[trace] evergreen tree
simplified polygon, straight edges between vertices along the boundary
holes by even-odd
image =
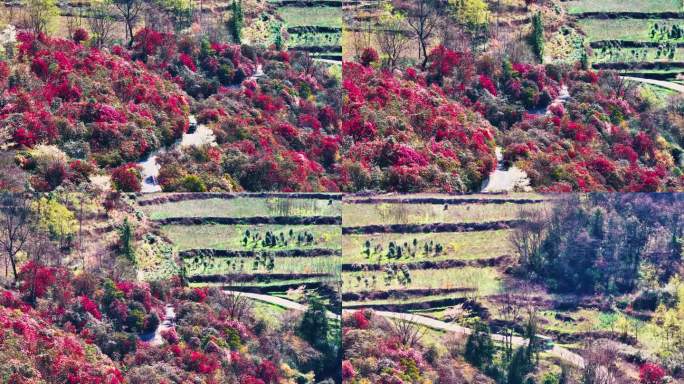
[[[531,37],[531,44],[533,48],[535,54],[541,62],[543,61],[544,49],[544,30],[542,16],[540,12],[538,12],[533,16],[532,21],[533,29]]]
[[[483,323],[479,322],[474,326],[473,331],[467,340],[465,348],[464,358],[473,365],[478,368],[483,368],[490,364],[495,350],[491,336],[489,327]]]
[[[311,297],[309,300],[308,307],[303,317],[299,327],[300,336],[314,346],[320,346],[321,344],[326,342],[330,328],[326,314],[326,308],[320,299],[316,297]]]
[[[236,43],[240,44],[242,39],[242,29],[244,21],[244,16],[242,8],[242,0],[233,0],[231,7],[231,11],[232,15],[229,21],[228,29]]]
[[[135,263],[135,252],[133,244],[134,236],[134,232],[133,227],[128,220],[127,217],[119,228],[120,243],[119,245],[121,254],[129,260]]]

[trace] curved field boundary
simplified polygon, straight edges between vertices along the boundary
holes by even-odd
[[[247,286],[238,284],[234,285],[227,284],[225,285],[219,285],[219,288],[223,290],[236,290],[253,293],[267,294],[270,292],[284,292],[291,289],[296,289],[304,286],[305,289],[317,289],[323,287],[325,283],[318,281],[309,281],[311,282],[287,283],[287,282],[280,284],[270,284],[266,286],[252,286],[254,285]]]
[[[287,32],[291,34],[310,33],[342,33],[342,27],[324,26],[294,26],[287,28]]]
[[[253,273],[237,273],[233,274],[225,274],[199,275],[191,276],[187,278],[190,283],[230,283],[279,280],[283,281],[299,279],[331,277],[333,275],[326,273]]]
[[[212,249],[192,249],[180,251],[179,256],[183,258],[191,258],[199,256],[203,257],[234,258],[263,256],[284,257],[308,257],[331,256],[342,256],[342,251],[338,249],[320,248],[308,249],[268,250],[261,251],[259,250],[234,250]]]
[[[684,19],[684,12],[671,11],[667,12],[591,12],[571,13],[570,15],[580,19],[657,19]]]
[[[386,318],[395,319],[421,325],[431,329],[442,331],[452,332],[464,335],[469,335],[472,331],[468,328],[463,327],[456,324],[444,322],[424,316],[414,314],[400,313],[388,311],[375,311],[372,313]],[[584,360],[581,356],[562,347],[555,345],[552,350],[545,352],[550,354],[566,361],[580,368],[584,368]],[[522,346],[527,345],[527,341],[523,337],[514,336],[511,343],[515,346]],[[496,334],[490,335],[494,341],[501,342],[505,342],[506,338],[504,335]],[[353,311],[343,310],[343,313],[350,313]]]
[[[468,288],[460,287],[458,288],[424,288],[393,290],[389,291],[385,290],[366,291],[356,292],[347,292],[342,294],[342,301],[349,301],[380,300],[395,299],[405,299],[411,297],[418,297],[436,295],[443,295],[457,293],[464,293],[475,292],[476,288]]]
[[[666,81],[657,80],[627,76],[623,76],[624,79],[658,86],[676,91],[684,94],[684,85],[682,85]]]
[[[410,270],[440,269],[444,269],[464,267],[495,267],[512,260],[512,257],[508,255],[504,255],[493,258],[479,259],[468,260],[452,259],[434,261],[427,260],[423,261],[402,263],[401,261],[381,264],[358,263],[350,264],[342,264],[342,272],[382,271],[387,265],[394,264],[405,266]]]
[[[654,42],[639,41],[627,40],[598,40],[590,42],[590,47],[595,49],[604,47],[613,48],[656,48],[662,45],[662,43]],[[677,42],[675,45],[678,47],[684,47],[684,42]]]
[[[280,7],[285,6],[315,7],[342,7],[343,3],[341,0],[281,0],[272,3],[275,5]]]
[[[403,224],[381,225],[374,225],[354,227],[342,227],[342,234],[365,234],[388,233],[427,233],[450,232],[490,231],[513,228],[521,224],[524,220],[505,220],[479,223],[443,223],[421,224]]]
[[[656,80],[668,82],[675,79],[678,73],[674,72],[665,72],[661,73],[657,72],[639,71],[620,71],[620,74],[624,77],[630,77],[643,79],[650,80]]]
[[[267,192],[263,193],[206,193],[172,193],[164,194],[151,198],[137,201],[138,205],[142,206],[155,205],[167,203],[194,200],[223,199],[233,199],[242,197],[261,198],[305,199],[334,200],[342,200],[342,194],[316,193],[271,193]],[[143,193],[138,196],[144,196]]]
[[[306,217],[298,216],[275,216],[271,217],[265,216],[257,216],[255,217],[173,217],[154,220],[152,221],[160,225],[183,225],[187,226],[194,225],[217,224],[230,225],[254,225],[261,224],[284,225],[339,225],[343,222],[341,216],[310,216]]]
[[[367,198],[344,200],[344,204],[380,204],[384,203],[399,204],[430,204],[441,205],[445,204],[452,205],[492,204],[528,204],[541,203],[548,200],[544,199],[518,199],[494,198],[490,199],[486,198],[446,198],[430,197],[388,198],[384,199],[375,197],[371,197]]]
[[[376,310],[380,310],[394,312],[406,312],[418,310],[427,310],[436,308],[452,306],[469,302],[469,299],[464,297],[445,297],[443,298],[427,299],[423,301],[387,303],[374,303],[354,302],[344,303],[344,308],[350,309],[369,308]]]
[[[612,62],[596,63],[592,64],[592,68],[601,69],[626,70],[662,70],[684,68],[684,61],[664,61],[662,62]]]
[[[322,46],[313,46],[301,45],[292,48],[293,50],[309,52],[310,53],[342,53],[342,47],[334,45]]]
[[[307,305],[302,304],[298,303],[285,299],[273,296],[260,294],[227,290],[222,291],[227,294],[242,296],[255,300],[260,301],[278,306],[286,309],[290,309],[300,311],[306,311]],[[338,320],[342,317],[341,316],[330,311],[326,311],[326,317]]]

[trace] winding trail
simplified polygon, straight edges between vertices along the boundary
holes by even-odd
[[[176,315],[174,307],[170,304],[166,304],[165,309],[165,314],[164,319],[158,326],[153,335],[141,335],[141,340],[149,342],[153,346],[158,346],[163,345],[164,341],[161,335],[163,331],[167,331],[174,328]]]
[[[497,167],[482,184],[481,192],[486,193],[494,193],[520,191],[532,191],[530,184],[530,180],[526,172],[515,166],[505,167],[501,148],[497,146],[495,150],[497,161]],[[561,105],[567,102],[570,97],[569,91],[567,86],[563,85],[557,97],[545,108],[530,110],[528,113],[542,116],[551,114],[551,107],[555,105]]]
[[[654,85],[658,86],[679,92],[684,94],[684,86],[676,83],[666,81],[635,77],[623,76],[624,79]]]
[[[235,291],[227,290],[223,290],[224,293],[234,295],[238,295],[259,301],[271,304],[278,306],[282,308],[295,310],[300,311],[306,311],[307,305],[302,304],[278,297],[274,296],[254,293]],[[333,319],[340,320],[341,316],[327,310],[326,315],[327,317]]]
[[[383,311],[374,311],[373,313],[387,318],[404,320],[433,329],[442,331],[453,332],[458,334],[467,335],[471,333],[471,329],[454,324],[419,315],[413,314]],[[235,294],[271,304],[284,308],[302,311],[306,310],[307,306],[285,299],[273,296],[260,294],[223,290],[228,294]],[[580,368],[584,368],[584,359],[579,355],[559,346],[555,345],[552,349],[546,352],[550,354],[566,361]],[[526,344],[526,340],[522,337],[514,336],[512,340],[514,346],[521,346]],[[504,335],[492,334],[492,340],[499,342],[504,342]],[[339,320],[340,316],[331,312],[327,312],[327,317]],[[353,313],[353,310],[343,310],[343,313]]]
[[[471,329],[454,324],[445,322],[424,316],[414,314],[380,311],[374,311],[373,313],[384,317],[389,318],[407,321],[437,330],[451,332],[463,335],[468,335],[472,332]],[[580,368],[584,368],[584,360],[581,356],[555,344],[553,348],[545,352],[566,361]],[[527,344],[526,339],[518,336],[513,336],[512,343],[515,346],[522,346]],[[505,336],[498,334],[492,334],[491,339],[500,343],[505,341]],[[349,313],[354,312],[349,310],[344,310],[343,313]]]
[[[142,193],[153,193],[162,191],[157,179],[161,168],[157,161],[158,156],[169,151],[167,148],[161,148],[149,154],[145,160],[137,163],[141,170],[142,181],[141,190]],[[196,127],[192,133],[184,133],[180,139],[170,147],[170,150],[186,147],[208,145],[216,145],[216,138],[212,130],[204,124],[198,124],[195,115],[189,115],[190,128]],[[265,76],[262,64],[257,64],[254,74],[247,79],[255,81]],[[236,85],[236,89],[242,85]]]
[[[161,166],[158,164],[157,159],[159,155],[165,153],[170,149],[164,148],[161,148],[151,153],[145,160],[137,163],[141,170],[142,181],[141,192],[146,193],[161,192],[162,190],[157,180]],[[215,145],[215,137],[213,132],[205,125],[198,125],[195,115],[190,115],[189,118],[191,127],[196,127],[192,133],[184,133],[181,139],[174,144],[171,149],[194,146],[209,145]]]

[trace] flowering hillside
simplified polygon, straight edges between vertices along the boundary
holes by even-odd
[[[487,384],[495,382],[457,356],[462,340],[455,334],[442,336],[441,339],[430,342],[425,329],[401,320],[390,321],[376,314],[371,310],[358,310],[344,317],[343,342],[345,356],[341,366],[343,382],[358,384],[381,383],[425,383],[429,382],[450,383],[478,383]]]
[[[368,188],[402,191],[476,191],[495,165],[494,147],[501,147],[505,165],[515,165],[526,172],[534,188],[541,191],[663,191],[681,188],[683,179],[677,165],[680,142],[675,100],[669,110],[661,111],[649,103],[636,87],[612,72],[596,72],[558,65],[534,65],[495,61],[486,55],[477,59],[468,53],[455,52],[438,45],[430,54],[424,71],[410,67],[399,70],[376,69],[377,54],[365,54],[360,63],[344,63],[344,109],[342,179],[343,189],[356,190]],[[664,120],[660,125],[654,119]]]
[[[612,72],[572,71],[567,74],[567,86],[572,97],[565,105],[557,104],[550,107],[550,114],[543,116],[533,116],[513,126],[511,130],[502,135],[502,142],[505,146],[504,156],[507,161],[515,163],[529,174],[534,185],[541,191],[605,191],[654,192],[681,188],[682,179],[671,150],[673,145],[664,138],[662,129],[649,120],[653,115],[643,110],[641,97],[633,90],[629,90],[617,74]]]
[[[123,375],[109,358],[71,333],[63,331],[44,319],[31,308],[17,303],[10,292],[2,293],[0,309],[0,374],[7,383],[27,383],[31,382],[54,383],[91,383],[114,384],[124,383]]]
[[[85,46],[79,42],[23,32],[18,35],[18,53],[14,61],[1,64],[2,72],[0,79],[4,91],[0,97],[0,121],[10,133],[17,148],[33,149],[36,145],[55,144],[66,154],[66,162],[54,162],[45,169],[36,170],[37,176],[31,182],[38,190],[50,190],[68,179],[77,180],[93,172],[95,166],[106,168],[138,160],[153,149],[168,145],[176,140],[188,127],[188,101],[184,94],[173,84],[148,71],[144,65]],[[36,164],[30,150],[21,160],[25,169],[34,170]],[[122,50],[115,46],[114,53]]]
[[[314,191],[336,191],[340,189],[338,178],[339,144],[339,83],[322,65],[316,64],[303,54],[274,51],[250,51],[258,58],[251,62],[241,56],[239,46],[212,44],[207,48],[203,45],[208,58],[200,65],[211,84],[220,83],[213,96],[198,101],[196,106],[198,122],[211,128],[218,145],[186,149],[180,154],[175,152],[161,158],[160,184],[165,191],[241,190]],[[230,68],[237,67],[238,84],[220,81],[222,74],[214,75],[209,64],[215,60],[231,63]],[[259,78],[243,78],[251,75],[256,62],[263,73]],[[201,185],[190,182],[193,178],[202,178]],[[186,81],[182,81],[190,93]],[[201,61],[201,52],[196,60]]]
[[[233,382],[260,384],[274,384],[286,380],[311,380],[314,374],[308,371],[319,372],[330,364],[318,349],[322,343],[312,346],[298,335],[298,315],[293,315],[279,330],[253,316],[250,303],[244,299],[231,299],[219,291],[196,288],[182,288],[171,281],[147,283],[103,279],[87,273],[74,276],[65,270],[29,262],[21,268],[18,291],[0,291],[0,374],[12,383],[27,383],[38,377],[48,383],[100,383],[104,384],[182,382],[206,383]],[[157,330],[165,314],[165,303],[175,308],[175,327]],[[284,349],[267,341],[276,339],[281,339],[292,345]]]
[[[401,75],[350,62],[344,64],[344,87],[345,96],[343,126],[344,144],[342,165],[342,184],[345,190],[378,189],[398,191],[434,191],[461,192],[475,189],[495,166],[494,143],[495,129],[485,119],[459,102],[451,100],[437,84],[428,84],[424,76],[409,68]]]

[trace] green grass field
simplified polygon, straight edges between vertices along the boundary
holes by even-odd
[[[615,19],[611,20],[595,19],[582,19],[577,22],[580,27],[587,35],[589,41],[608,40],[648,41],[650,41],[651,26],[656,23],[662,25],[663,23],[670,25],[677,23],[681,24],[681,20],[669,19],[651,19],[647,20],[631,19]]]
[[[396,279],[389,282],[383,281],[386,275],[384,271],[343,273],[342,278],[344,292],[352,292],[390,290],[400,290],[404,288],[413,289],[419,288],[423,289],[428,288],[434,289],[439,288],[474,288],[478,295],[489,295],[499,292],[501,285],[501,275],[495,268],[483,268],[465,267],[463,268],[453,268],[437,270],[414,270],[410,271],[411,283],[404,285],[399,283]]]
[[[196,249],[201,248],[227,250],[246,250],[253,249],[249,244],[246,248],[242,242],[244,231],[248,230],[252,233],[259,233],[263,235],[268,231],[278,234],[282,232],[287,234],[291,228],[296,236],[299,233],[309,232],[314,236],[314,240],[311,244],[301,245],[292,242],[286,246],[268,247],[257,247],[256,250],[267,250],[300,249],[321,248],[340,249],[341,227],[333,225],[285,226],[279,225],[229,225],[213,224],[186,226],[174,224],[162,226],[162,231],[175,245],[179,250]]]
[[[684,7],[681,0],[576,0],[563,3],[570,13],[595,12],[654,12],[677,11],[682,11]]]
[[[592,57],[592,62],[596,63],[611,62],[631,62],[654,61],[684,61],[684,48],[677,48],[675,51],[675,55],[673,58],[669,58],[669,54],[661,52],[658,56],[658,48],[622,48],[603,51],[602,49],[594,49],[594,54]]]
[[[612,40],[641,41],[651,41],[650,34],[652,26],[656,23],[660,25],[667,24],[665,25],[684,24],[684,20],[670,19],[583,19],[578,21],[578,25],[586,34],[589,41]]]
[[[262,266],[253,268],[255,258],[224,258],[216,257],[207,259],[205,265],[204,260],[201,263],[195,264],[186,259],[186,263],[188,276],[233,273],[248,273],[252,272],[269,273],[319,274],[317,273],[339,274],[340,266],[339,257],[329,256],[321,257],[281,257],[275,258],[273,270],[268,271]]]
[[[311,199],[259,198],[247,197],[239,197],[232,199],[222,199],[218,198],[197,200],[187,200],[154,205],[141,206],[141,210],[147,214],[152,220],[156,220],[173,217],[243,217],[266,216],[339,216],[341,202],[339,200]]]
[[[344,226],[362,226],[380,224],[418,224],[441,223],[466,223],[508,220],[515,219],[520,211],[522,205],[513,203],[497,204],[451,205],[445,210],[445,206],[436,204],[398,204],[383,203],[379,204],[344,204],[342,208]],[[543,209],[544,203],[524,205],[526,209]]]
[[[283,19],[287,27],[309,26],[342,27],[342,7],[307,7],[285,6],[278,8],[277,12]]]
[[[429,260],[433,261],[451,259],[469,260],[490,258],[512,253],[513,251],[508,241],[510,230],[499,230],[495,231],[489,231],[462,233],[435,233],[401,234],[346,235],[342,237],[343,263],[383,263],[392,262],[396,263]],[[426,256],[421,252],[417,252],[416,257],[406,256],[399,260],[373,255],[369,258],[363,253],[365,241],[370,240],[372,245],[381,244],[386,252],[390,241],[401,244],[405,242],[410,244],[414,239],[418,240],[419,246],[431,240],[444,246],[444,251],[438,256],[430,255]]]

